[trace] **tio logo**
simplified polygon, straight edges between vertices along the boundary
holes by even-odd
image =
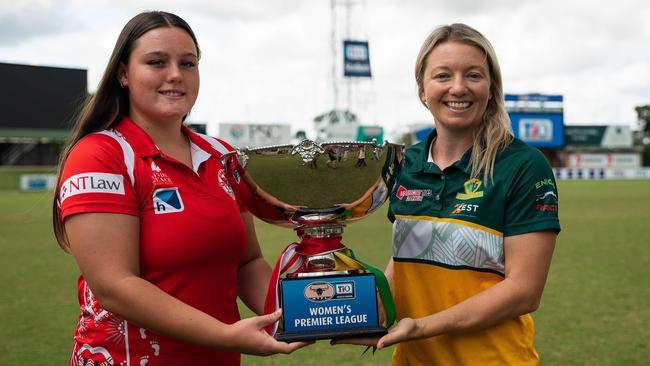
[[[335,291],[334,299],[341,299],[354,298],[355,296],[354,281],[346,281],[344,282],[337,282],[333,283]]]
[[[545,119],[519,119],[519,136],[522,140],[526,141],[541,142],[547,142],[552,141],[553,137],[553,125],[551,120]]]

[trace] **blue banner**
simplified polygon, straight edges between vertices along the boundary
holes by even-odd
[[[371,73],[369,57],[369,51],[368,42],[364,41],[343,40],[343,52],[344,58],[343,65],[344,77],[371,77]]]
[[[562,148],[564,145],[564,132],[563,115],[555,113],[510,113],[512,128],[515,136],[532,146],[540,148]]]

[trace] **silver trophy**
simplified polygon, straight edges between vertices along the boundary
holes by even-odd
[[[386,142],[382,146],[374,142],[333,142],[321,143],[305,140],[298,144],[248,148],[223,155],[223,162],[230,185],[251,213],[269,223],[294,229],[301,240],[287,246],[278,258],[269,287],[265,309],[268,314],[281,306],[283,313],[281,321],[266,330],[280,340],[296,341],[378,335],[385,334],[387,327],[394,321],[394,307],[386,279],[381,271],[363,262],[340,241],[346,224],[364,218],[379,208],[387,200],[393,176],[401,161],[404,146]]]

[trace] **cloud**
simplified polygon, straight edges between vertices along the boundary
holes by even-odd
[[[56,34],[79,32],[83,32],[85,28],[82,22],[78,21],[74,16],[65,10],[60,8],[36,7],[26,10],[2,11],[0,14],[0,43],[0,47],[17,45],[23,42],[43,36],[50,36]]]

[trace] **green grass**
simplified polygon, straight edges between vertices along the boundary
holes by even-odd
[[[650,251],[647,229],[650,224],[650,181],[567,181],[559,184],[560,214],[562,228],[548,280],[541,307],[534,315],[538,325],[538,335],[537,340],[543,361],[550,365],[647,365],[650,359]]]
[[[650,248],[645,230],[650,224],[650,181],[562,181],[559,185],[562,228],[541,307],[534,315],[537,327],[537,346],[544,365],[647,365],[650,358],[650,287],[647,283],[650,278]],[[50,230],[50,193],[28,193],[6,190],[0,192],[0,323],[0,366],[30,364],[62,365],[68,363],[73,331],[78,313],[76,294],[77,270],[73,258],[59,249]],[[384,365],[389,363],[391,350],[382,351],[373,356],[361,356],[362,348],[350,346],[332,346],[322,341],[288,356],[280,355],[266,358],[243,356],[243,365]],[[344,243],[355,250],[358,257],[379,267],[384,267],[390,252],[390,226],[385,219],[385,206],[376,213],[345,228]],[[293,231],[259,222],[258,232],[266,258],[273,264],[281,249],[296,238]]]

